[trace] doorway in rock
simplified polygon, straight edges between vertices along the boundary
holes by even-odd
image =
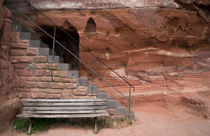
[[[56,40],[60,42],[63,45],[70,51],[79,58],[79,39],[80,41],[79,35],[76,28],[69,22],[66,19],[61,27],[60,25],[60,30],[58,27],[56,30]],[[67,51],[60,46],[59,44],[55,44],[55,54],[63,58],[64,59],[64,63],[69,63],[71,67],[71,69],[73,69],[77,70],[78,68],[78,63],[79,63],[77,59]],[[44,34],[43,36],[41,36],[42,41],[46,44],[52,49],[53,45],[53,41],[50,37],[46,37]],[[44,25],[46,26],[42,26],[52,37],[54,33],[54,27],[52,26],[48,26]],[[62,30],[62,29],[66,31],[65,32],[63,31]]]

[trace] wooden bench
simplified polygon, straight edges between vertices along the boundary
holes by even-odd
[[[28,118],[30,121],[28,132],[28,134],[31,134],[32,123],[31,119],[36,118],[86,118],[94,118],[94,122],[95,126],[94,132],[96,133],[98,132],[97,121],[97,117],[105,117],[109,116],[109,114],[106,109],[107,109],[107,100],[105,99],[23,99],[23,108],[22,113],[17,115],[17,117],[22,118]]]

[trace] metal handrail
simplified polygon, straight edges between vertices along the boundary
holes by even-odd
[[[82,44],[80,43],[76,40],[68,33],[62,28],[58,26],[47,16],[42,12],[35,7],[27,0],[25,0],[27,4],[28,4],[32,7],[37,11],[40,13],[49,21],[55,26],[61,30],[70,38],[76,43],[80,45],[82,47],[89,51],[90,54],[98,60],[110,70],[113,72],[126,83],[133,88],[134,93],[135,91],[135,87],[121,76],[109,66],[103,61],[93,53],[92,54],[91,50],[86,47]]]
[[[14,10],[24,17],[25,18],[35,26],[39,28],[39,29],[53,40],[53,49],[55,45],[56,42],[58,44],[64,49],[68,52],[86,67],[93,73],[99,77],[101,79],[113,89],[123,96],[124,97],[129,100],[129,115],[130,119],[132,118],[131,115],[131,89],[132,87],[134,92],[135,91],[135,87],[126,80],[116,72],[109,66],[105,63],[99,58],[94,54],[91,52],[90,52],[92,56],[96,58],[98,60],[109,69],[113,72],[126,83],[129,85],[129,97],[126,96],[122,93],[110,83],[106,80],[99,74],[86,63],[78,57],[68,49],[62,44],[58,41],[56,40],[55,36],[55,32],[57,28],[61,29],[64,33],[68,35],[74,42],[78,43],[78,41],[77,41],[62,28],[59,27],[50,19],[43,13],[38,10],[30,3],[26,0],[29,5],[32,6],[38,11],[44,15],[50,22],[54,24],[54,36],[52,36],[48,33],[42,28],[31,19],[28,17],[23,13],[19,11],[14,8]],[[82,47],[89,50],[88,48],[83,45],[79,43]]]

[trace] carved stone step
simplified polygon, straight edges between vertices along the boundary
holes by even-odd
[[[88,86],[88,78],[86,77],[82,77],[84,78],[79,78],[77,84],[79,86]]]
[[[127,116],[128,114],[128,110],[124,107],[118,107],[117,109],[116,107],[114,114],[117,115],[122,115]]]
[[[119,102],[113,99],[112,100],[108,100],[107,104],[109,108],[114,108],[123,106],[119,103]]]
[[[69,73],[68,77],[71,78],[79,78],[79,71],[77,70],[70,70]]]
[[[88,86],[88,94],[97,94],[98,93],[98,89],[97,85],[93,84],[92,84]]]
[[[103,91],[101,91],[97,94],[97,98],[102,98],[106,99],[107,98],[107,94]]]
[[[58,63],[58,70],[61,71],[68,71],[70,67],[70,65],[66,63]]]
[[[31,33],[29,32],[20,32],[19,37],[20,39],[25,40],[30,40],[31,38]]]
[[[53,56],[49,55],[48,58],[48,62],[53,63],[63,63],[64,61],[62,57],[58,56],[54,56],[54,60],[53,61]]]
[[[42,55],[47,56],[52,54],[52,53],[51,49],[47,48],[39,48],[38,51],[38,55]]]
[[[41,43],[41,40],[30,40],[29,43],[30,47],[38,47],[36,48],[40,47]]]

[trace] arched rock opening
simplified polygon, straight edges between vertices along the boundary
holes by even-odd
[[[60,42],[63,45],[76,56],[79,57],[79,39],[80,41],[79,35],[76,28],[66,20],[65,20],[62,26],[61,25],[61,29],[56,29],[56,40]],[[64,63],[69,63],[72,67],[74,69],[78,69],[78,60],[72,55],[67,51],[60,46],[59,44],[55,44],[55,54],[63,58],[64,59]],[[42,35],[41,38],[44,43],[46,43],[52,50],[53,45],[53,41],[52,38],[48,37],[45,36],[47,35]],[[48,26],[44,25],[46,26],[42,26],[47,32],[53,36],[54,28],[53,26]],[[64,29],[67,33],[67,34],[63,31],[61,30]]]
[[[89,34],[93,35],[96,34],[96,24],[93,18],[91,17],[90,17],[87,22],[85,29],[85,34],[87,35],[91,35]]]

